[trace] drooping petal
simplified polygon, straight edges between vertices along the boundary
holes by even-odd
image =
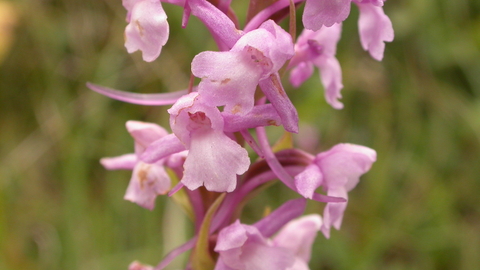
[[[306,2],[302,20],[305,28],[315,31],[320,29],[324,25],[329,27],[336,23],[339,23],[345,20],[348,16],[350,12],[351,0],[307,0]]]
[[[342,80],[342,73],[341,69],[340,64],[336,58],[332,57],[324,56],[315,61],[320,70],[320,76],[322,83],[324,87],[326,101],[335,109],[343,109],[343,103],[338,101],[342,96],[340,92],[343,87]]]
[[[361,43],[364,50],[368,51],[373,58],[379,61],[383,59],[385,44],[384,42],[389,42],[393,41],[394,35],[394,31],[390,19],[384,12],[382,7],[367,3],[366,4],[356,3],[360,10],[358,25],[359,29]]]
[[[144,0],[136,3],[133,8],[131,14],[130,21],[125,30],[125,46],[128,52],[132,53],[138,50],[142,50],[143,60],[149,62],[150,62],[156,59],[160,54],[162,48],[167,42],[169,34],[169,27],[166,14],[162,7],[161,2],[159,1]]]
[[[340,229],[343,218],[343,214],[347,206],[347,202],[342,203],[327,203],[324,210],[323,219],[323,223],[321,229],[322,232],[326,238],[330,238],[330,230],[333,225],[338,231]],[[337,196],[341,197],[348,198],[347,191],[341,187],[336,188],[332,188],[328,190],[328,195],[333,196]]]
[[[167,193],[170,188],[171,182],[170,178],[163,167],[155,164],[147,164],[142,162],[138,162],[133,171],[131,179],[125,195],[124,199],[134,202],[143,207],[152,210],[154,207],[155,198],[159,195]]]
[[[121,156],[109,158],[103,158],[99,161],[105,169],[110,170],[133,170],[138,159],[136,155],[134,154],[126,154]]]
[[[306,263],[310,262],[311,251],[312,245],[316,237],[317,233],[320,229],[322,224],[322,220],[320,216],[316,214],[311,214],[313,215],[304,216],[295,220],[290,221],[287,225],[283,227],[280,231],[274,238],[274,245],[284,247],[292,251],[296,256]]]

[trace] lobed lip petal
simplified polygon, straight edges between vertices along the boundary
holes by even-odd
[[[347,203],[328,203],[325,207],[323,217],[323,223],[321,229],[322,232],[326,238],[330,238],[330,230],[333,225],[339,231],[343,218],[343,214],[346,208]],[[339,196],[343,197],[348,198],[347,191],[343,188],[334,188],[329,190],[328,194],[332,196]]]
[[[171,182],[169,177],[162,165],[152,164],[147,164],[142,162],[138,162],[133,170],[131,179],[124,198],[152,211],[153,209],[156,196],[166,194],[170,188]]]
[[[184,176],[181,181],[186,186],[192,190],[204,185],[207,190],[221,192],[231,192],[235,189],[237,180],[236,175],[241,175],[248,169],[250,162],[247,151],[238,144],[223,133],[216,130],[193,132],[189,149],[189,153],[184,164]]]
[[[342,73],[340,65],[336,57],[331,57],[325,56],[315,61],[320,70],[320,75],[321,81],[324,87],[324,93],[326,101],[335,109],[342,109],[344,104],[337,100],[343,97],[340,92],[343,87],[342,80]]]
[[[138,50],[142,51],[143,60],[149,62],[155,60],[160,54],[162,48],[167,42],[169,34],[169,27],[166,14],[162,6],[160,1],[143,0],[135,3],[131,11],[130,17],[130,21],[125,30],[125,46],[128,52],[132,53]]]
[[[361,44],[364,50],[369,51],[370,54],[375,60],[382,61],[385,47],[385,42],[389,42],[393,41],[394,35],[394,31],[390,19],[384,12],[382,7],[367,3],[366,4],[356,3],[360,10],[360,14],[358,24]]]

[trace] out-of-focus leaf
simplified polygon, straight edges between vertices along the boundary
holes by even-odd
[[[207,270],[214,269],[215,265],[214,261],[210,255],[209,250],[209,246],[208,241],[210,224],[214,214],[218,208],[225,197],[227,193],[224,193],[218,197],[208,210],[205,216],[202,224],[199,231],[197,243],[194,249],[191,262],[194,270]]]

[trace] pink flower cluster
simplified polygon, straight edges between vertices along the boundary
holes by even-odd
[[[382,60],[386,42],[393,41],[393,29],[390,21],[383,11],[384,0],[277,0],[267,7],[256,7],[260,1],[252,1],[249,8],[255,12],[244,28],[240,30],[229,0],[122,0],[127,12],[125,35],[125,46],[130,53],[140,50],[145,61],[155,61],[169,37],[169,27],[162,3],[177,5],[184,9],[183,26],[187,24],[191,15],[196,16],[209,30],[220,51],[199,52],[191,62],[192,75],[201,79],[199,85],[175,93],[146,95],[124,92],[88,83],[89,88],[112,98],[141,105],[173,105],[169,108],[171,133],[156,124],[128,120],[126,126],[134,141],[134,153],[101,160],[102,165],[109,170],[125,169],[134,171],[124,198],[152,211],[157,195],[172,194],[185,187],[195,218],[195,237],[168,255],[155,267],[133,262],[129,269],[162,269],[178,254],[192,248],[213,263],[208,268],[220,270],[241,269],[307,269],[313,242],[319,230],[329,238],[331,227],[340,228],[347,203],[348,192],[358,184],[360,176],[369,171],[376,158],[376,152],[368,147],[344,143],[333,146],[330,150],[312,155],[295,148],[274,152],[266,135],[265,126],[283,126],[286,132],[298,133],[298,114],[281,82],[282,70],[290,70],[290,83],[297,88],[311,76],[315,67],[319,68],[327,102],[335,109],[343,108],[340,91],[343,87],[340,63],[335,57],[337,44],[340,38],[342,23],[349,15],[352,1],[359,9],[359,33],[362,46],[376,60]],[[241,224],[238,215],[247,196],[277,178],[303,198],[289,201],[253,225]],[[305,2],[303,21],[305,28],[294,44],[294,38],[271,18],[289,8],[291,13],[300,2]],[[323,218],[317,214],[302,217],[307,199],[326,203]],[[245,146],[246,142],[259,158],[253,164]],[[200,269],[193,255],[186,269]],[[172,174],[181,181],[172,187]],[[321,187],[326,194],[316,192]]]

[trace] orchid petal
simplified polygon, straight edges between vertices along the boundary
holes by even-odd
[[[128,52],[132,53],[138,50],[141,50],[143,54],[143,60],[149,62],[155,60],[160,54],[162,48],[167,42],[169,34],[169,27],[166,14],[162,6],[160,1],[155,1],[146,0],[135,3],[131,12],[130,21],[125,30],[125,46]]]
[[[149,210],[153,210],[156,196],[167,193],[170,188],[171,182],[169,177],[163,167],[155,164],[147,164],[139,161],[132,172],[132,178],[125,194],[124,199],[131,201]]]
[[[336,23],[339,23],[345,20],[348,16],[350,12],[351,0],[306,0],[306,2],[302,20],[305,28],[315,31],[320,29],[323,25],[329,27]]]
[[[359,29],[361,43],[364,50],[368,51],[373,58],[379,61],[383,59],[385,44],[384,42],[389,42],[393,41],[394,35],[394,31],[392,25],[392,23],[389,18],[384,12],[382,7],[376,6],[368,3],[364,4],[356,3],[360,10],[358,25]]]
[[[290,77],[290,82],[294,87],[298,87],[306,81],[313,74],[314,68],[313,64],[310,62],[301,62],[295,67],[291,70]]]
[[[273,239],[275,245],[287,248],[291,250],[301,261],[306,262],[310,261],[311,252],[312,244],[316,237],[317,233],[320,229],[322,225],[322,220],[320,216],[316,214],[311,214],[313,215],[304,216],[295,220],[290,221],[287,225],[285,225]]]
[[[277,126],[281,125],[281,120],[277,112],[274,107],[270,104],[265,104],[263,105],[255,106],[250,112],[245,115],[241,116],[236,114],[232,114],[224,113],[222,115],[225,123],[224,132],[235,132],[240,131],[245,129],[254,128],[261,126],[268,126],[272,125]]]
[[[260,231],[263,236],[269,237],[276,233],[283,226],[293,219],[298,217],[304,212],[306,205],[306,200],[301,198],[302,199],[297,199],[288,201],[267,216],[262,219],[253,225]]]
[[[323,173],[325,187],[329,190],[332,188],[340,187],[344,187],[348,192],[355,187],[359,181],[359,177],[370,169],[373,163],[376,159],[376,152],[372,149],[363,146],[351,144],[338,144],[327,151],[319,154],[314,161]]]
[[[332,225],[338,230],[340,228],[343,218],[343,214],[346,208],[347,203],[327,203],[324,210],[323,219],[324,223],[322,225],[321,230],[325,237],[328,238],[330,237],[330,229]],[[335,189],[329,189],[328,194],[334,196],[339,196],[347,198],[348,196],[347,191],[342,188],[337,188]]]
[[[105,169],[110,170],[122,170],[120,169],[128,170],[132,170],[137,162],[137,156],[134,154],[126,154],[117,157],[107,158],[103,158],[99,161]]]
[[[298,193],[306,198],[312,199],[315,191],[322,183],[323,177],[321,172],[319,168],[314,164],[307,166],[305,170],[301,173],[295,176],[295,185],[297,189]]]
[[[325,93],[324,93],[326,101],[335,109],[343,109],[343,104],[337,100],[342,97],[340,92],[343,87],[342,80],[342,73],[339,61],[334,57],[323,57],[315,62],[320,70],[320,75],[322,83],[323,84]]]
[[[156,124],[137,121],[127,121],[126,126],[128,131],[135,140],[135,153],[140,156],[145,150],[148,146],[158,139],[168,135],[168,133],[165,129],[161,127]]]
[[[149,146],[146,149],[140,157],[140,159],[147,163],[152,163],[156,162],[161,159],[173,154],[183,151],[186,149],[184,144],[173,134],[168,135],[163,137],[154,142]]]
[[[294,133],[298,133],[298,114],[294,106],[291,101],[288,97],[282,85],[278,74],[277,73],[270,75],[270,78],[260,81],[259,84],[262,90],[268,99],[272,104],[275,108],[281,119],[285,130]]]
[[[229,138],[224,133],[213,131],[208,132],[197,132],[193,134],[189,149],[189,153],[184,165],[185,171],[182,181],[189,189],[193,190],[203,185],[210,191],[224,192],[225,191],[230,192],[234,190],[236,186],[236,175],[241,175],[248,169],[250,162],[247,151],[235,142]]]
[[[173,104],[183,95],[187,94],[187,90],[184,90],[170,93],[150,94],[146,94],[127,92],[105,87],[97,85],[90,83],[86,83],[87,87],[96,92],[111,98],[133,104],[155,106],[169,105]]]

